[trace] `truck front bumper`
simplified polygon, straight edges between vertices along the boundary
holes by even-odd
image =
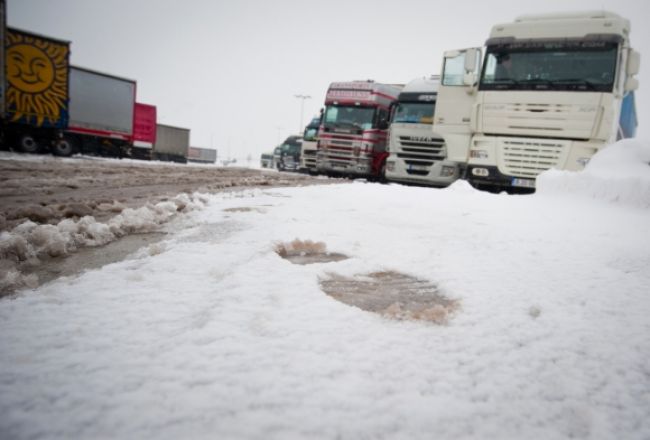
[[[444,187],[448,186],[459,178],[461,174],[459,163],[443,160],[434,162],[432,165],[409,165],[402,159],[392,155],[387,159],[385,175],[386,179],[390,181],[409,183],[430,186]]]
[[[317,162],[317,168],[318,172],[351,176],[356,177],[370,177],[372,172],[371,163],[369,159],[352,159],[348,161],[336,160],[331,160],[327,158],[319,158]]]
[[[502,190],[527,193],[535,191],[535,179],[531,179],[519,178],[503,174],[499,170],[496,166],[474,165],[468,165],[467,172],[467,179],[472,186],[479,189],[484,189],[497,192]]]

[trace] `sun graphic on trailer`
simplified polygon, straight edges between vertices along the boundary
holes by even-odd
[[[33,35],[23,33],[19,31],[9,30],[7,34],[6,60],[7,84],[7,109],[11,116],[12,121],[34,124],[38,126],[54,126],[61,125],[62,119],[67,117],[68,93],[68,67],[69,49],[67,44],[52,41]]]

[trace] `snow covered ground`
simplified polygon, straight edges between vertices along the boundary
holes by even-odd
[[[64,278],[0,302],[0,438],[80,438],[449,439],[453,438],[546,439],[564,438],[645,439],[650,437],[650,145],[626,141],[607,149],[581,173],[551,172],[541,177],[536,195],[512,196],[477,192],[462,181],[445,190],[364,183],[263,190],[208,196],[207,206],[174,220],[177,233],[128,259],[73,278]],[[332,273],[352,277],[380,271],[397,271],[434,283],[442,294],[460,304],[445,326],[416,320],[394,320],[340,303],[322,292],[318,281]],[[275,246],[295,239],[323,241],[329,250],[351,257],[337,262],[297,265],[277,255]]]

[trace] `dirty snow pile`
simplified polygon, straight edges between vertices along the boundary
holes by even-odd
[[[85,216],[77,220],[65,219],[55,225],[39,224],[28,220],[9,231],[0,231],[0,296],[22,286],[33,287],[39,285],[35,274],[22,275],[19,265],[38,265],[45,258],[66,256],[82,247],[92,247],[104,245],[128,234],[154,231],[178,212],[188,212],[203,207],[207,200],[200,194],[189,195],[183,193],[168,201],[145,205],[137,209],[127,208],[106,223],[97,222],[92,216]]]
[[[483,439],[650,439],[650,208],[641,199],[627,198],[630,203],[612,203],[612,194],[593,190],[598,184],[618,189],[619,201],[628,193],[626,175],[596,173],[598,156],[585,173],[544,175],[540,194],[521,196],[477,192],[461,181],[444,190],[366,183],[258,190],[209,196],[208,206],[180,218],[184,225],[155,252],[140,252],[130,258],[75,277],[63,278],[0,302],[0,437],[15,439],[119,438],[266,439]],[[381,273],[403,274],[436,287],[436,292],[457,305],[444,324],[408,319],[392,319],[345,304],[321,290],[322,279],[362,280]],[[325,243],[327,250],[350,258],[297,265],[277,253],[278,245],[296,240]],[[622,171],[631,169],[620,144],[602,152],[620,160]],[[634,154],[641,171],[646,156]]]

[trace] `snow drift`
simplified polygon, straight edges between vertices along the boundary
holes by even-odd
[[[577,172],[563,171],[551,169],[541,174],[537,179],[537,194],[558,196],[562,194],[577,195],[603,200],[608,202],[634,206],[642,208],[650,208],[650,142],[630,139],[620,141],[603,149],[592,158],[583,171]]]

